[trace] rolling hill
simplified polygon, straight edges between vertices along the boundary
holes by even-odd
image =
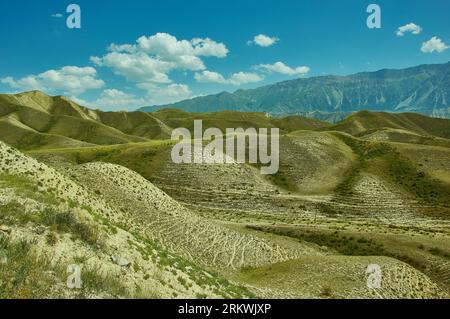
[[[52,97],[37,91],[32,91],[14,95],[0,95],[0,133],[4,142],[23,150],[89,147],[100,145],[111,145],[133,143],[144,143],[154,140],[169,140],[172,130],[179,127],[184,127],[192,131],[194,120],[202,120],[204,129],[215,127],[224,131],[228,128],[279,128],[282,134],[303,130],[312,131],[340,131],[356,136],[402,142],[410,142],[418,144],[447,145],[450,135],[449,120],[432,118],[415,113],[395,113],[359,111],[333,125],[326,122],[297,115],[282,117],[272,117],[268,113],[254,112],[228,111],[205,113],[196,113],[175,109],[162,109],[152,113],[140,112],[104,112],[83,107],[64,97],[58,96]]]
[[[12,145],[18,145],[22,148],[26,148],[39,145],[43,147],[71,146],[102,145],[117,144],[133,142],[142,142],[157,138],[167,138],[170,134],[170,130],[158,119],[147,113],[139,112],[128,113],[124,112],[103,112],[99,110],[92,110],[81,106],[64,97],[58,96],[52,97],[38,91],[32,91],[14,95],[0,95],[0,130],[5,140]]]
[[[0,95],[0,262],[0,281],[9,283],[0,293],[0,297],[197,298],[448,298],[450,291],[450,218],[450,120],[438,119],[412,113],[390,113],[361,111],[334,125],[296,115],[285,117],[272,117],[265,113],[230,111],[203,113],[190,113],[172,108],[152,112],[103,112],[82,107],[62,97],[50,97],[39,92],[28,92],[20,95]],[[205,127],[280,127],[280,169],[275,175],[262,176],[257,164],[175,164],[171,159],[171,129],[182,126],[191,130],[195,119],[203,119]],[[66,268],[70,263],[82,266],[85,285],[81,291],[70,291],[65,285]],[[367,288],[366,269],[370,263],[379,265],[383,273],[383,289],[375,290]]]
[[[407,131],[418,135],[427,136],[432,136],[449,139],[450,137],[449,120],[433,118],[414,113],[402,113],[398,114],[394,113],[385,113],[364,111],[360,111],[348,117],[348,118],[333,126],[325,128],[328,130],[335,130],[348,133],[352,135],[359,136],[363,135],[369,132],[373,133],[373,131],[387,128]]]
[[[213,113],[191,113],[170,109],[158,111],[154,113],[136,112],[103,112],[99,110],[93,110],[79,105],[64,97],[58,96],[52,97],[38,91],[32,91],[14,95],[0,95],[0,131],[3,141],[22,149],[43,148],[76,147],[144,142],[151,140],[170,138],[171,132],[174,128],[185,127],[193,129],[193,119],[202,119],[204,127],[217,127],[224,130],[228,127],[278,127],[285,131],[289,131],[301,129],[314,129],[328,126],[327,123],[298,116],[292,116],[288,118],[273,119],[262,113],[223,112]]]

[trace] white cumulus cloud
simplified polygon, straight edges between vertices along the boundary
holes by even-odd
[[[92,102],[80,101],[82,105],[83,104],[92,107],[106,109],[113,111],[130,110],[134,109],[147,104],[144,98],[138,98],[135,96],[116,89],[105,89],[101,94],[98,99]]]
[[[133,94],[127,93],[117,89],[104,89],[97,99],[89,101],[73,96],[69,97],[78,104],[92,108],[96,108],[104,110],[115,111],[131,111],[144,106],[163,104],[169,104],[192,97],[192,93],[189,87],[183,84],[171,84],[166,86],[162,86],[149,83],[144,84],[142,83],[138,86],[147,92],[142,96],[137,96]]]
[[[239,85],[259,82],[263,80],[263,77],[259,75],[254,73],[238,72],[239,73],[235,73],[230,77],[229,82],[234,85]]]
[[[80,94],[92,89],[98,89],[104,86],[106,84],[102,80],[97,78],[97,72],[95,68],[89,67],[66,66],[56,70],[49,70],[37,75],[29,75],[19,79],[15,79],[11,77],[1,78],[0,82],[8,85],[13,88],[23,90],[39,90],[47,92],[59,92],[65,94]]]
[[[307,74],[310,70],[310,68],[306,66],[301,66],[293,68],[288,66],[282,62],[280,62],[280,61],[273,64],[261,64],[255,67],[266,70],[270,72],[274,72],[286,75],[294,76],[295,75],[302,75]]]
[[[230,78],[226,79],[223,75],[217,72],[214,72],[206,70],[202,72],[195,74],[195,78],[198,82],[203,83],[212,83],[229,84],[237,86],[244,84],[253,83],[259,82],[263,80],[263,77],[255,73],[240,72],[232,74]]]
[[[170,83],[169,73],[175,70],[202,71],[206,69],[201,57],[211,57],[222,58],[226,57],[229,51],[223,43],[219,43],[207,38],[195,38],[191,40],[179,40],[174,36],[167,33],[158,33],[151,36],[143,36],[137,39],[135,44],[111,44],[108,49],[108,53],[102,57],[91,57],[91,61],[97,65],[111,68],[115,74],[123,76],[130,81],[140,83]]]
[[[248,45],[254,44],[263,47],[268,47],[273,45],[280,40],[276,37],[272,37],[262,34],[260,34],[256,36],[255,35],[254,39],[247,42]]]
[[[192,97],[192,93],[188,85],[182,84],[173,83],[169,85],[165,86],[156,85],[152,83],[142,83],[138,84],[139,89],[140,88],[147,91],[147,100],[146,105],[165,104],[173,103],[178,101],[187,99]]]
[[[178,40],[175,36],[165,33],[158,33],[149,37],[143,36],[137,40],[138,47],[142,50],[150,54],[155,54],[162,57],[169,58],[175,58],[179,56],[211,56],[221,58],[226,57],[229,51],[223,43],[218,43],[208,38],[203,39],[201,38],[195,38],[191,40]]]
[[[427,53],[437,52],[440,53],[450,48],[450,46],[446,45],[443,41],[435,36],[429,40],[425,42],[423,42],[421,49],[422,52]]]
[[[200,73],[195,73],[194,77],[197,82],[204,83],[222,83],[224,84],[228,81],[219,73],[206,70]]]
[[[193,46],[195,55],[200,56],[204,56],[208,57],[208,56],[220,58],[225,58],[229,52],[229,51],[223,43],[218,43],[208,38],[204,39],[198,38],[194,38],[191,42]]]
[[[173,64],[170,62],[151,57],[141,52],[131,54],[122,52],[111,52],[101,58],[95,57],[91,57],[91,61],[97,65],[111,68],[116,75],[120,75],[133,82],[143,82],[166,83],[171,83],[167,73],[174,68]]]
[[[398,28],[396,32],[396,35],[399,36],[403,36],[408,32],[412,33],[413,35],[417,35],[421,33],[422,32],[422,28],[420,26],[413,23],[409,23],[405,25]]]

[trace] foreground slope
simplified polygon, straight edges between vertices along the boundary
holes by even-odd
[[[98,163],[92,163],[83,165],[71,170],[72,176],[82,184],[97,191],[108,203],[123,213],[117,222],[128,225],[133,231],[160,242],[171,250],[197,263],[218,268],[237,268],[261,265],[293,258],[299,256],[300,252],[290,251],[266,241],[250,236],[246,236],[209,221],[200,218],[178,203],[138,174],[123,167],[110,164]]]
[[[78,166],[68,165],[63,170],[65,176],[70,176],[99,199],[104,207],[111,207],[111,211],[105,212],[104,218],[120,229],[124,229],[141,241],[153,243],[155,238],[171,251],[186,256],[190,261],[200,257],[199,263],[216,268],[233,281],[245,286],[259,296],[283,298],[327,298],[332,297],[341,298],[362,297],[373,298],[388,297],[433,298],[446,296],[445,292],[423,273],[396,258],[403,258],[400,253],[394,254],[387,251],[368,250],[375,255],[366,255],[359,246],[368,247],[368,244],[361,244],[355,239],[347,245],[350,247],[356,244],[351,256],[341,252],[341,248],[334,247],[331,242],[340,243],[333,238],[333,230],[345,227],[345,232],[351,232],[359,227],[348,222],[346,218],[340,220],[326,219],[321,215],[315,223],[310,225],[313,215],[293,213],[281,210],[257,219],[250,212],[242,215],[237,206],[234,211],[235,216],[247,216],[248,220],[242,224],[249,228],[243,229],[241,224],[219,222],[220,211],[215,211],[216,215],[205,215],[209,219],[202,219],[191,213],[137,174],[119,166],[101,163],[91,163]],[[368,264],[379,264],[387,278],[383,290],[377,293],[367,288],[365,271]],[[330,235],[312,238],[326,238],[330,236],[330,241],[316,242],[308,237],[295,237],[297,228],[302,235],[305,225],[309,225],[308,232],[325,231],[329,229]],[[286,221],[276,220],[277,216],[285,217],[304,216],[296,220],[293,228],[286,225]],[[381,227],[374,223],[371,232],[375,234],[381,229],[391,229],[386,226]],[[237,290],[230,285],[223,290],[238,292],[245,296],[244,290]],[[444,242],[441,232],[435,234],[435,242]],[[299,259],[293,254],[286,254],[290,251],[299,251]],[[399,235],[393,235],[385,240],[391,242]],[[326,276],[316,265],[322,265],[320,269],[328,269]],[[392,249],[406,249],[406,246],[396,246]],[[417,281],[421,288],[410,286]],[[264,260],[263,255],[277,257]],[[266,247],[261,249],[260,243],[266,243]],[[362,238],[368,235],[357,233]],[[378,249],[378,238],[374,247]],[[284,226],[289,232],[283,233]],[[275,278],[284,278],[281,282]],[[420,235],[420,240],[427,237]],[[256,257],[258,262],[251,262]],[[186,253],[178,253],[180,249]],[[175,259],[178,265],[180,259]]]
[[[203,296],[218,297],[239,297],[252,296],[247,290],[233,286],[226,281],[169,252],[156,242],[145,239],[136,233],[132,233],[115,221],[121,213],[91,191],[83,187],[57,171],[24,155],[0,142],[0,251],[2,259],[0,277],[1,284],[0,297],[7,298],[81,297],[88,298],[128,297],[167,298],[182,297],[187,298]],[[83,290],[69,290],[66,285],[67,278],[66,269],[71,264],[79,265],[82,269]],[[17,269],[21,269],[21,276],[18,276]]]
[[[436,179],[432,172],[438,167],[445,171],[442,165],[449,158],[447,148],[422,145],[369,141],[338,132],[296,131],[282,137],[281,168],[277,175],[269,178],[260,176],[258,168],[247,165],[173,164],[170,159],[170,144],[159,143],[32,152],[33,156],[50,162],[54,155],[60,164],[67,160],[73,164],[92,163],[78,166],[82,169],[89,168],[77,178],[95,186],[99,192],[113,202],[122,197],[124,211],[131,207],[126,216],[131,220],[153,206],[144,199],[154,197],[149,194],[138,197],[141,192],[122,189],[122,184],[136,185],[126,177],[122,182],[116,175],[130,176],[129,172],[106,167],[99,169],[98,160],[123,165],[138,172],[195,214],[210,222],[222,224],[236,231],[301,253],[300,260],[294,258],[270,265],[235,267],[229,277],[252,287],[260,296],[295,297],[309,296],[326,297],[322,290],[329,287],[335,296],[341,298],[359,295],[368,297],[393,296],[400,297],[439,296],[450,288],[450,269],[447,251],[449,239],[448,227],[450,183]],[[367,261],[384,266],[394,281],[378,296],[365,289],[363,278]],[[328,265],[330,274],[336,274],[336,280],[331,283],[329,277],[316,273],[314,283],[305,288],[304,281],[314,273],[314,263]],[[289,278],[284,285],[276,285],[265,277],[255,278],[261,273]],[[425,280],[430,289],[411,291],[410,284],[416,280]],[[409,158],[418,148],[424,157],[416,162]],[[150,229],[144,220],[140,219],[141,229]],[[307,265],[311,272],[303,271],[297,264]],[[107,179],[95,170],[107,172]],[[108,185],[105,196],[101,185]],[[143,185],[147,184],[139,177],[134,177]],[[303,264],[307,258],[312,264]],[[356,290],[347,290],[348,284]],[[175,235],[175,248],[179,237]],[[95,180],[89,181],[91,173]],[[124,200],[121,193],[128,194]]]
[[[144,140],[100,145],[64,136],[64,130],[39,143],[25,144],[32,159],[2,144],[0,162],[3,173],[1,180],[0,232],[3,239],[0,254],[5,252],[15,261],[6,265],[3,279],[14,278],[14,267],[33,263],[26,255],[41,256],[38,270],[29,273],[31,279],[51,268],[47,264],[53,255],[60,261],[51,264],[60,266],[80,262],[90,270],[99,263],[102,275],[93,271],[94,284],[84,293],[94,296],[149,296],[152,289],[159,296],[229,297],[252,296],[286,298],[290,297],[335,298],[365,297],[422,298],[448,297],[450,290],[449,220],[450,212],[450,156],[446,134],[449,122],[410,114],[360,113],[334,127],[299,117],[273,118],[263,113],[222,112],[201,114],[166,109],[153,113],[104,113],[66,104],[58,112],[53,98],[28,93],[20,96],[17,109],[74,119],[74,123],[85,122],[106,124],[115,132]],[[173,127],[184,126],[192,129],[194,119],[203,119],[205,127],[280,127],[280,171],[272,176],[261,176],[258,165],[236,164],[216,165],[174,164],[169,156],[174,142],[167,139]],[[373,291],[366,287],[366,270],[369,263],[381,266],[386,281],[382,290]],[[30,132],[17,111],[3,115],[5,139],[15,139],[16,133],[10,123]],[[52,294],[71,295],[61,284]],[[124,286],[111,279],[107,274],[124,279]],[[148,139],[160,129],[162,140]],[[59,268],[50,270],[61,277],[64,272]],[[107,286],[99,286],[102,276],[106,276]],[[4,294],[15,297],[12,288]],[[45,295],[46,291],[42,289],[35,293]],[[37,239],[36,245],[28,239]],[[30,287],[24,284],[22,292]],[[203,269],[220,273],[216,275]]]

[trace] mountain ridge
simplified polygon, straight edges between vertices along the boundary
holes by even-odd
[[[290,115],[283,117],[274,117],[262,112],[252,112],[230,111],[199,113],[173,109],[158,110],[152,113],[140,112],[105,112],[81,106],[65,97],[58,96],[52,97],[36,90],[13,95],[0,95],[0,135],[2,140],[13,146],[23,150],[38,148],[70,148],[133,143],[142,143],[158,140],[169,140],[173,129],[183,126],[193,132],[193,120],[202,120],[204,129],[215,127],[224,131],[228,128],[279,128],[283,134],[299,131],[340,131],[356,136],[383,131],[375,135],[388,135],[395,139],[404,133],[414,140],[448,145],[447,141],[437,141],[431,137],[450,139],[450,120],[433,118],[415,113],[395,113],[375,112],[364,110],[358,111],[333,125],[323,121],[299,115]]]
[[[313,112],[321,112],[333,116],[337,113],[348,115],[353,112],[365,109],[373,111],[398,112],[415,112],[436,117],[450,118],[450,62],[442,64],[426,64],[403,69],[383,69],[373,72],[362,72],[351,75],[341,76],[332,75],[294,79],[247,90],[238,90],[232,93],[226,92],[204,96],[165,105],[146,107],[138,109],[145,112],[165,108],[176,108],[194,112],[207,112],[224,110],[256,111],[269,113],[273,115],[313,114]],[[323,114],[321,119],[328,119]],[[341,114],[338,120],[344,119]]]

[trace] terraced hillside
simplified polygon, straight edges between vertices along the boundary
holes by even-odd
[[[117,208],[122,213],[118,223],[126,225],[134,231],[161,243],[166,247],[180,255],[199,264],[220,268],[236,268],[256,266],[289,259],[300,255],[300,252],[290,251],[266,241],[250,236],[245,236],[222,226],[208,221],[197,216],[168,196],[138,174],[123,167],[110,164],[96,163],[81,165],[70,171],[71,175],[82,184],[99,193],[112,206]]]
[[[281,288],[268,281],[264,284],[254,281],[252,274],[263,270],[270,262],[275,262],[274,267],[283,269],[283,259],[291,265],[299,263],[300,273],[294,277],[298,285],[309,276],[306,268],[301,267],[305,258],[334,265],[338,273],[340,267],[354,270],[345,277],[337,276],[331,289],[334,296],[346,298],[356,296],[378,297],[363,285],[364,267],[365,262],[359,258],[345,258],[337,266],[333,260],[339,255],[325,248],[312,245],[309,241],[299,242],[278,236],[273,237],[265,230],[240,229],[238,225],[221,226],[211,219],[203,221],[136,174],[122,167],[109,164],[93,163],[74,167],[69,165],[59,169],[62,173],[26,157],[2,144],[2,166],[7,168],[3,173],[25,176],[29,176],[31,184],[44,194],[55,194],[55,203],[68,201],[67,209],[82,209],[81,217],[72,213],[85,223],[90,220],[93,229],[102,229],[96,232],[101,238],[105,236],[115,243],[115,236],[122,233],[127,244],[143,255],[143,261],[113,243],[111,248],[104,248],[105,244],[87,231],[78,234],[78,227],[61,225],[68,221],[59,221],[59,212],[64,206],[55,206],[45,219],[54,214],[56,226],[48,226],[38,218],[29,217],[30,221],[23,225],[25,217],[17,216],[17,208],[11,208],[6,201],[9,213],[6,219],[11,230],[25,227],[24,234],[39,232],[46,235],[41,240],[58,252],[55,256],[60,256],[58,249],[51,245],[71,245],[63,242],[61,238],[78,243],[76,235],[95,247],[84,250],[75,249],[75,258],[65,251],[60,254],[77,262],[88,263],[77,254],[103,256],[101,260],[93,259],[101,269],[109,264],[125,273],[118,275],[122,280],[128,275],[149,281],[153,273],[148,269],[150,260],[165,264],[171,261],[183,270],[191,272],[191,266],[179,266],[196,259],[200,264],[216,265],[218,269],[225,259],[226,267],[220,272],[231,280],[247,287],[243,290],[221,280],[215,283],[225,290],[218,296],[233,296],[233,293],[251,296],[250,290],[260,296],[273,297],[324,297],[323,293],[329,289],[327,277],[315,280],[311,287],[295,291],[289,283]],[[382,265],[391,276],[396,276],[406,271],[412,279],[421,283],[421,290],[410,291],[408,282],[403,283],[395,282],[397,288],[384,292],[385,296],[398,297],[409,290],[409,297],[434,297],[445,296],[444,292],[425,275],[404,263],[381,261],[380,257],[372,257],[370,261]],[[199,296],[215,296],[209,292],[196,287],[193,282],[183,280],[189,278],[202,282],[207,279],[198,276],[199,268],[194,268],[196,272],[187,274],[178,273],[169,286],[178,281],[186,285],[188,291]],[[160,253],[151,258],[141,251],[144,242]],[[150,296],[146,291],[123,290],[123,294]],[[14,231],[8,235],[9,240],[24,239]],[[171,296],[186,296],[177,291],[169,290]],[[205,246],[211,233],[213,239],[210,246]],[[74,204],[73,195],[79,201],[86,204]],[[221,246],[222,251],[215,256],[207,255],[218,251]],[[69,262],[64,259],[55,263],[59,265]],[[6,182],[4,188],[9,190],[12,185]],[[281,276],[290,276],[288,272],[281,271]],[[257,263],[243,263],[242,261],[251,261],[256,259]],[[50,230],[56,231],[55,235],[47,235]],[[70,221],[68,225],[78,225],[76,221]],[[259,250],[258,243],[266,243]],[[103,255],[95,249],[108,252]],[[168,266],[167,271],[173,273],[173,269]],[[32,196],[22,191],[26,198]],[[41,252],[42,248],[38,246],[35,250]],[[115,273],[107,268],[106,273]],[[68,236],[72,230],[76,234]],[[167,257],[179,255],[187,257]],[[205,261],[197,260],[196,255]]]
[[[449,298],[450,289],[450,142],[445,132],[450,131],[450,122],[407,114],[358,113],[335,127],[298,117],[275,119],[260,113],[231,112],[198,114],[165,109],[154,113],[107,113],[66,105],[71,111],[52,105],[58,98],[36,97],[28,93],[17,97],[8,97],[10,112],[1,117],[2,140],[26,153],[0,142],[0,254],[6,255],[10,263],[1,264],[0,282],[11,281],[7,290],[0,290],[2,296],[72,296],[76,294],[87,297],[199,297],[342,298]],[[174,164],[169,156],[174,143],[168,139],[174,126],[193,128],[193,119],[204,119],[204,127],[280,127],[280,170],[276,175],[262,176],[258,164]],[[115,138],[126,136],[138,140],[108,142],[106,137],[88,142],[69,137],[69,131],[52,135],[33,130],[45,135],[45,141],[37,143],[27,141],[7,125],[13,117],[21,132],[30,128],[19,115],[32,109],[51,118],[60,116],[111,129]],[[76,292],[67,289],[64,284],[65,267],[70,263],[80,264],[88,269],[85,290]],[[373,290],[367,287],[366,269],[371,264],[380,265],[383,275],[382,288]],[[25,268],[26,280],[15,280],[13,268],[37,262],[40,267]],[[35,285],[42,273],[49,273],[50,277]]]
[[[91,189],[83,187],[59,172],[22,154],[0,142],[0,222],[0,245],[3,261],[0,266],[1,298],[79,297],[86,298],[130,297],[163,298],[183,297],[190,298],[198,296],[239,297],[251,296],[250,292],[232,285],[220,278],[169,252],[157,242],[146,239],[138,232],[132,232],[127,226],[120,223],[123,214],[100,197]],[[83,290],[69,290],[66,285],[66,267],[72,264],[83,266]],[[21,277],[17,277],[17,269],[21,269]]]

